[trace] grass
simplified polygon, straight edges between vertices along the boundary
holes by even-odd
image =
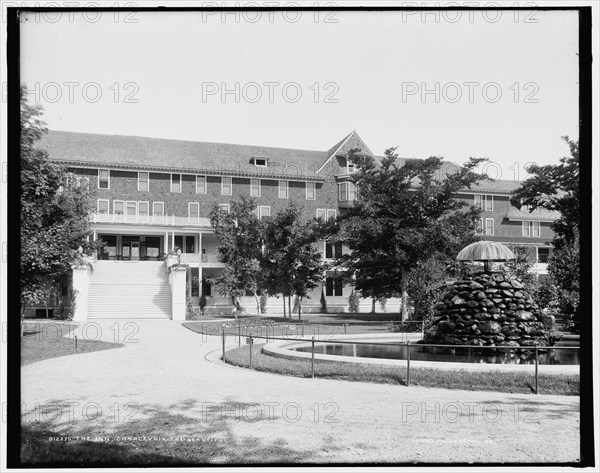
[[[78,339],[76,349],[74,337],[68,335],[75,327],[75,325],[54,323],[45,323],[43,324],[25,324],[23,337],[21,337],[21,365],[23,366],[47,359],[76,354],[86,353],[103,350],[122,347],[122,343],[114,343],[92,340]]]
[[[391,321],[397,321],[397,314],[394,319],[390,314],[365,315],[357,314],[341,314],[339,315],[311,315],[301,321],[285,319],[281,317],[240,317],[238,321],[241,327],[241,335],[267,336],[267,331],[269,336],[289,338],[299,336],[319,336],[351,334],[386,333],[391,333]],[[222,331],[222,326],[226,321],[189,321],[182,323],[185,327],[195,332],[211,335],[220,335]],[[227,327],[226,332],[234,335],[238,335],[238,329],[234,327]],[[414,326],[420,332],[421,327],[419,322]]]
[[[410,368],[410,385],[438,388],[516,393],[533,393],[535,380],[531,373],[515,372],[495,372],[456,370],[441,370],[426,368]],[[315,377],[351,381],[402,385],[406,387],[406,370],[404,366],[396,367],[365,364],[341,363],[319,360],[315,360]],[[255,345],[252,350],[254,370],[306,378],[311,377],[311,363],[309,359],[291,359],[273,356],[262,353],[262,345]],[[579,395],[579,375],[547,374],[540,373],[538,379],[539,394],[568,395]],[[249,368],[249,345],[226,352],[226,362],[232,365]]]

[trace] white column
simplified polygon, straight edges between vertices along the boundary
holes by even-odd
[[[185,320],[186,312],[186,267],[171,267],[169,274],[169,282],[171,286],[172,300],[172,320],[176,320],[181,321]]]
[[[74,303],[75,305],[73,313],[73,321],[86,321],[88,314],[88,299],[91,271],[87,265],[72,265],[73,274],[72,287],[74,293]]]
[[[171,234],[172,241],[171,242],[171,248],[173,251],[175,247],[174,240],[175,242],[174,238],[175,234],[174,236],[174,231],[172,231]]]
[[[202,252],[202,232],[199,232],[198,247],[198,252],[201,256]]]
[[[164,237],[164,250],[165,256],[168,252],[168,231],[166,231]]]

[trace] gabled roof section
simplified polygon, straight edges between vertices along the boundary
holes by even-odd
[[[325,160],[322,164],[318,171],[319,172],[323,169],[332,158],[336,156],[347,156],[350,150],[355,149],[360,149],[359,155],[374,157],[372,152],[356,132],[354,129],[353,131],[327,151],[327,155]]]
[[[50,159],[67,165],[102,166],[113,168],[153,170],[164,172],[200,173],[222,175],[253,175],[294,178],[300,180],[322,180],[316,173],[327,154],[322,151],[315,151],[220,143],[188,141],[142,137],[57,131],[49,131],[38,144],[38,148],[47,150]],[[256,166],[250,163],[251,158],[267,159],[268,166]]]

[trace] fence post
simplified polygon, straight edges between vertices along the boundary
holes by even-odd
[[[252,371],[253,367],[252,359],[253,343],[252,334],[250,332],[249,354],[249,358],[250,368]]]
[[[78,340],[76,335],[75,337],[74,335],[75,344],[75,348],[77,351],[77,342],[78,344],[77,340]]]
[[[241,347],[241,326],[242,325],[238,324],[238,347]]]
[[[225,326],[223,323],[221,327],[222,329],[222,358],[224,363],[226,361],[225,352],[226,337],[225,332]]]
[[[406,344],[407,352],[407,373],[406,382],[407,388],[410,384],[410,340],[407,340]]]
[[[317,322],[317,338],[319,338],[319,325]]]
[[[538,347],[536,344],[535,349],[535,394],[538,394]]]
[[[314,380],[314,373],[315,375],[314,368],[314,362],[315,352],[314,354],[315,346],[315,338],[313,335],[312,340],[312,347],[311,354],[312,352],[311,359],[311,367],[312,377]]]
[[[305,334],[304,331],[304,324],[301,325],[302,332],[302,336],[303,338]]]
[[[348,324],[346,323],[344,323],[344,333],[347,334],[347,330]]]
[[[422,320],[421,323],[421,337],[423,340],[424,336],[424,320]]]

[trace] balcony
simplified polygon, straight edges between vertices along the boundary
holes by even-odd
[[[173,216],[175,215],[134,215],[112,214],[102,214],[94,213],[92,216],[92,223],[110,223],[115,224],[138,225],[166,226],[177,227],[210,227],[210,219],[202,217],[196,218]]]

